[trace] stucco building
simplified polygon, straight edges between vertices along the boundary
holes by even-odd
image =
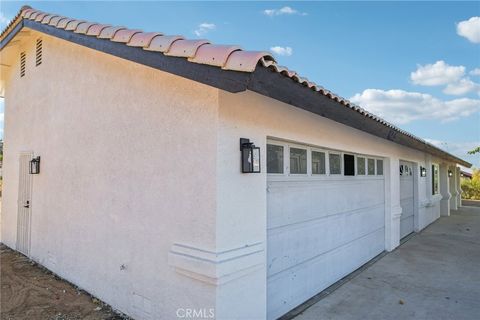
[[[135,319],[172,319],[190,310],[221,319],[276,319],[385,251],[395,250],[403,236],[420,230],[460,205],[460,172],[457,166],[470,164],[398,128],[278,64],[267,52],[242,51],[239,47],[214,45],[205,40],[187,40],[179,37],[81,21],[24,7],[1,35],[1,87],[5,102],[4,188],[0,240]]]

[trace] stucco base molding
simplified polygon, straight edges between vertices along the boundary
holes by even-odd
[[[174,267],[177,272],[183,275],[214,285],[220,285],[248,274],[260,268],[264,267],[265,259],[265,255],[264,244],[260,242],[228,250],[216,252],[183,244],[176,243],[172,245],[169,254],[169,264]]]

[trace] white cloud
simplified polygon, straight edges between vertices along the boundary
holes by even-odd
[[[465,98],[443,101],[436,98],[428,94],[424,94],[416,92],[409,92],[402,90],[390,90],[386,91],[378,89],[365,89],[362,93],[358,93],[351,98],[351,101],[360,105],[373,113],[382,117],[391,122],[398,124],[405,124],[417,120],[431,119],[443,122],[452,121],[460,118],[469,116],[480,111],[480,100]]]
[[[480,68],[476,68],[472,70],[469,72],[470,75],[475,76],[480,76]]]
[[[304,12],[300,12],[288,6],[286,6],[279,9],[267,9],[263,11],[264,14],[271,17],[275,16],[284,15],[306,15],[308,14]]]
[[[410,77],[413,82],[418,85],[431,86],[443,85],[455,82],[460,80],[464,76],[465,72],[465,66],[450,66],[441,60],[434,63],[435,64],[419,65],[417,66],[417,70],[411,73]]]
[[[287,46],[288,47],[275,46],[273,47],[271,47],[270,50],[276,54],[282,56],[290,56],[293,54],[293,50],[292,48]]]
[[[4,27],[5,26],[9,24],[10,23],[10,19],[8,19],[1,11],[0,14],[0,26]]]
[[[476,16],[472,17],[468,20],[462,21],[457,24],[457,34],[468,39],[470,42],[475,43],[480,43],[480,17]]]
[[[455,95],[464,95],[471,92],[476,92],[480,93],[480,84],[474,82],[467,77],[468,78],[461,79],[460,81],[449,84],[443,89],[444,94]]]
[[[204,22],[204,23],[199,24],[196,30],[194,30],[194,32],[197,36],[201,36],[204,35],[210,31],[216,29],[216,25],[212,23],[208,23]]]

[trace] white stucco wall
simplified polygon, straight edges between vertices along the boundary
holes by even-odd
[[[43,63],[36,68],[33,45],[36,38],[35,34],[18,49],[27,51],[26,77],[19,78],[18,61],[1,77],[6,77],[4,188],[2,214],[2,242],[15,249],[18,178],[18,159],[20,151],[29,150],[41,157],[41,174],[33,177],[31,257],[56,273],[138,319],[174,318],[176,308],[201,308],[214,307],[216,292],[212,285],[179,275],[168,263],[168,253],[174,241],[209,248],[215,248],[215,233],[211,231],[215,223],[216,199],[216,130],[218,99],[218,90],[207,86],[43,35]]]

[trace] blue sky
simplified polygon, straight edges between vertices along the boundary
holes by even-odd
[[[31,2],[30,5],[40,10],[98,22],[123,25],[148,31],[160,31],[166,34],[181,34],[189,38],[206,38],[216,43],[241,45],[245,49],[272,51],[278,62],[338,94],[355,102],[407,130],[471,162],[480,168],[480,155],[467,156],[465,151],[480,144],[480,20],[480,2],[472,2],[254,2]],[[1,2],[0,28],[14,16],[25,2]],[[3,105],[1,101],[2,119],[3,124]]]

